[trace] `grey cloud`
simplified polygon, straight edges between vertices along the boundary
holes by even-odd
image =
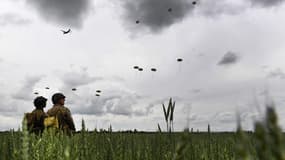
[[[284,79],[285,77],[285,73],[279,68],[277,68],[277,69],[269,71],[267,75],[268,78],[277,78]]]
[[[81,104],[77,104],[77,105],[82,107],[79,108],[75,108],[73,109],[74,113],[81,114],[101,115],[108,114],[130,116],[134,114],[140,114],[144,111],[139,111],[134,108],[134,105],[137,104],[138,96],[132,93],[125,91],[115,90],[111,90],[109,91],[103,91],[109,93],[108,95],[104,95],[98,98],[99,97],[89,97],[86,101],[76,102]]]
[[[199,115],[194,113],[188,116],[190,117],[187,117],[187,120],[190,126],[186,126],[189,127],[194,124],[205,124],[209,123],[209,117],[205,115]]]
[[[88,72],[87,73],[87,68],[82,68],[79,70],[75,71],[63,72],[59,72],[58,74],[60,78],[64,85],[63,90],[68,91],[75,87],[79,87],[82,86],[87,85],[96,81],[103,80],[103,78],[102,77],[98,77],[90,76]]]
[[[109,94],[104,94],[100,97],[90,97],[80,102],[74,103],[73,106],[79,106],[72,109],[74,113],[80,114],[84,114],[97,115],[99,116],[107,114],[117,115],[128,116],[145,116],[150,114],[154,110],[152,110],[155,106],[160,105],[164,102],[167,103],[169,99],[170,98],[159,99],[161,100],[156,100],[150,103],[146,106],[143,105],[138,107],[135,105],[140,104],[140,100],[144,99],[145,97],[136,94],[130,91],[126,90],[117,89],[113,88],[113,89],[107,91],[103,91],[108,93]],[[180,98],[174,98],[174,100],[178,100]]]
[[[11,105],[9,101],[7,96],[3,94],[0,93],[0,100],[1,98],[0,105],[0,112],[3,116],[3,113],[12,112],[14,112],[18,109],[14,106],[16,105]]]
[[[194,15],[193,12],[197,15],[208,17],[216,17],[224,14],[229,15],[234,15],[239,14],[247,10],[250,6],[246,3],[235,3],[229,0],[217,0],[219,1],[208,0],[198,1],[198,4],[196,6],[192,5],[192,1],[182,0],[136,0],[138,1],[130,0],[121,0],[121,5],[123,9],[123,18],[128,29],[134,32],[140,31],[146,29],[154,33],[160,32],[164,29],[182,21],[184,19],[189,16]],[[258,6],[267,7],[276,6],[284,2],[284,0],[250,0],[251,6]],[[168,8],[172,8],[172,12],[168,13]],[[140,20],[140,24],[136,24],[136,20]]]
[[[67,26],[71,26],[77,28],[81,28],[83,24],[83,23],[92,7],[92,1],[90,0],[27,0],[27,3],[36,8],[36,9],[39,13],[41,17],[48,21],[54,22],[54,23]]]
[[[138,27],[140,29],[145,29],[149,30],[153,32],[158,32],[165,28],[183,20],[184,18],[194,10],[194,6],[192,5],[192,1],[182,0],[139,0],[133,1],[135,0],[122,0],[122,6],[124,10],[123,16],[127,26],[134,31],[136,31]],[[172,12],[168,12],[168,8],[172,8]],[[140,20],[140,24],[136,24],[136,20]]]
[[[229,65],[234,64],[238,62],[239,58],[236,53],[230,51],[226,53],[219,62],[218,65]]]
[[[43,77],[44,76],[27,76],[24,82],[23,81],[23,85],[14,95],[13,93],[12,98],[16,99],[17,100],[30,100],[34,97],[32,96],[34,87]]]
[[[24,18],[17,14],[13,13],[6,13],[1,15],[0,16],[0,26],[15,25],[26,25],[31,23],[31,20],[26,18]]]
[[[194,94],[198,94],[201,93],[201,89],[194,89],[190,91]]]
[[[237,118],[236,120],[236,114],[232,112],[223,112],[221,113],[217,113],[214,118],[216,120],[221,123],[232,123],[236,122]]]
[[[194,15],[193,13],[195,10],[195,14],[204,16],[209,17],[215,17],[224,14],[239,14],[247,8],[245,5],[240,4],[238,5],[228,1],[229,0],[223,0],[215,1],[211,0],[197,1],[197,4],[195,6],[191,3],[194,1],[182,0],[136,0],[138,1],[130,0],[121,0],[123,9],[123,17],[126,23],[126,26],[132,31],[139,31],[145,29],[155,33],[162,31],[164,29],[182,21],[184,19],[189,16]],[[135,24],[136,20],[140,20],[140,24]],[[168,12],[168,8],[172,8],[172,12]]]
[[[200,1],[198,6],[197,13],[198,15],[202,15],[208,17],[215,17],[224,14],[228,14],[233,15],[238,14],[245,10],[247,7],[243,5],[234,4],[231,2],[227,0],[220,0],[216,1],[210,0],[203,0],[205,1]]]
[[[251,4],[254,6],[266,7],[270,7],[277,6],[285,2],[284,0],[250,0]]]
[[[231,123],[233,124],[238,122],[238,116],[242,123],[243,122],[248,122],[254,120],[254,121],[258,119],[261,116],[258,112],[254,111],[245,111],[245,110],[238,114],[235,112],[221,112],[214,115],[213,120],[215,120],[220,123]]]

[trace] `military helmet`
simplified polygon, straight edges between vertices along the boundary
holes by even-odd
[[[47,99],[45,97],[41,96],[37,97],[34,99],[34,104],[36,108],[43,108],[47,105],[46,104]]]
[[[59,103],[57,102],[61,99],[64,99],[66,97],[61,93],[56,93],[52,96],[52,100],[53,104]]]

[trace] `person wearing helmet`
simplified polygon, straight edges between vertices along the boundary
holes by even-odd
[[[47,116],[47,115],[44,111],[44,109],[46,106],[47,99],[44,97],[40,96],[35,98],[33,104],[34,102],[35,109],[30,113],[26,115],[27,119],[27,123],[29,131],[38,135],[42,133],[43,132],[45,128],[44,124],[44,120]]]
[[[61,93],[57,93],[52,96],[52,102],[54,105],[50,110],[49,108],[48,113],[47,111],[48,116],[52,116],[57,117],[59,126],[59,129],[64,130],[62,131],[68,134],[73,134],[71,133],[75,132],[75,128],[72,116],[70,111],[67,107],[63,106],[65,105],[65,96]]]

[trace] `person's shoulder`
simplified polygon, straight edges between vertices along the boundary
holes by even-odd
[[[31,112],[33,113],[40,114],[44,113],[44,111],[37,109],[36,109]]]
[[[52,116],[60,109],[56,106],[54,106],[48,110],[47,113],[48,115]]]
[[[66,112],[70,112],[70,110],[65,106],[63,106],[62,109],[63,110]]]

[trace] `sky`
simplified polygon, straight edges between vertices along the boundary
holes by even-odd
[[[58,91],[66,95],[66,106],[71,110],[77,130],[81,129],[80,120],[84,119],[88,129],[101,128],[107,128],[112,125],[113,130],[133,130],[156,131],[158,123],[165,131],[166,127],[163,116],[162,103],[167,103],[171,96],[176,103],[174,115],[174,129],[180,131],[187,127],[202,131],[206,130],[209,123],[213,131],[235,131],[237,124],[237,117],[241,117],[241,122],[244,128],[250,130],[253,126],[253,122],[262,118],[266,104],[273,101],[278,114],[281,127],[285,129],[285,110],[283,106],[285,102],[285,53],[285,21],[285,0],[198,0],[195,6],[190,0],[41,0],[0,0],[0,131],[19,128],[24,114],[33,110],[33,100],[36,96],[35,91],[49,99],[46,110],[52,107],[51,96]],[[134,65],[143,68],[142,72],[133,69]],[[97,89],[102,91],[100,98],[95,96]],[[60,31],[70,29],[71,33],[65,35]],[[178,62],[176,58],[182,58],[183,62]],[[157,72],[152,72],[150,68],[156,68]],[[71,90],[76,87],[76,91]]]

